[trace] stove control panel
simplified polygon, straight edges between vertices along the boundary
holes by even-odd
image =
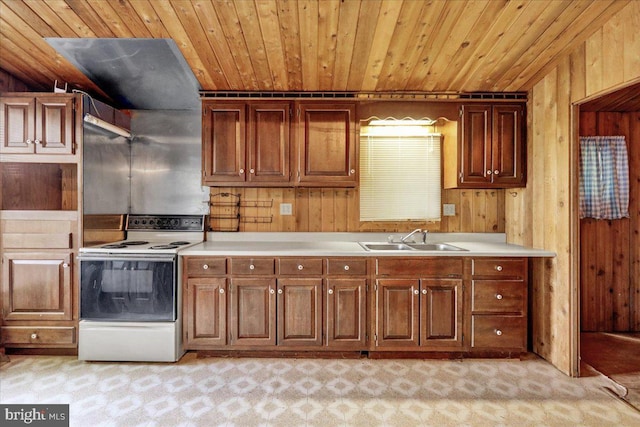
[[[129,214],[127,218],[127,225],[126,230],[150,230],[173,231],[204,231],[205,215],[149,215]]]

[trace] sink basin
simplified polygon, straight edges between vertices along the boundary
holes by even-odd
[[[406,244],[413,249],[423,251],[464,251],[466,250],[455,246],[443,243],[427,243],[423,244]]]
[[[364,247],[367,250],[377,251],[381,250],[383,251],[406,250],[410,251],[414,249],[408,245],[403,243],[362,243],[361,241],[360,245]]]
[[[466,250],[452,245],[442,243],[427,243],[423,244],[413,243],[393,243],[371,242],[358,242],[365,249],[369,251],[464,251]]]

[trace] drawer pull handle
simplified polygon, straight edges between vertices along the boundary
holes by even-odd
[[[205,264],[201,267],[205,270],[209,269],[209,266],[206,264]]]
[[[256,269],[255,268],[255,265],[251,264],[250,266],[249,264],[249,269],[252,270]]]
[[[31,339],[37,339],[38,337],[39,336],[35,333],[32,333],[31,335]]]
[[[497,300],[501,300],[503,299],[503,295],[499,294],[497,294],[496,297]]]
[[[495,270],[498,271],[502,271],[503,269],[504,268],[500,265],[496,265],[498,266],[495,266]]]
[[[283,291],[282,289],[278,289],[277,293],[278,291],[278,295],[279,293],[280,295],[284,292]]]
[[[498,328],[495,332],[495,334],[498,336],[500,336],[504,333],[500,330]]]
[[[331,295],[335,292],[334,291],[333,289],[329,289],[328,292],[329,295]]]
[[[275,290],[274,289],[270,289],[270,294],[274,294],[275,292]]]
[[[349,265],[345,265],[344,268],[345,271],[348,271],[350,269]]]
[[[220,294],[224,294],[225,292],[225,290],[221,288],[219,291]]]
[[[298,265],[297,268],[299,270],[303,270],[304,266],[303,268],[303,265]]]
[[[416,289],[416,290],[413,291],[415,295],[418,295],[420,291]]]

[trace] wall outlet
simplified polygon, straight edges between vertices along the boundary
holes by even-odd
[[[281,203],[280,206],[280,215],[292,215],[292,204],[290,203]]]
[[[446,216],[455,216],[455,204],[443,204],[443,215]]]

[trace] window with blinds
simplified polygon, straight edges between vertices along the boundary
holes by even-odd
[[[360,221],[440,220],[441,216],[441,134],[429,133],[428,127],[418,126],[363,126],[360,141]]]

